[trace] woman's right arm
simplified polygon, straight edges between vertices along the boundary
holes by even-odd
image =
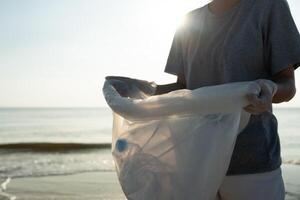
[[[177,82],[168,84],[161,85],[157,85],[155,95],[165,94],[166,93],[176,90],[182,89],[186,89],[186,85],[185,80],[178,77],[177,78]]]

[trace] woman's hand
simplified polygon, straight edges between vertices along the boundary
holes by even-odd
[[[287,102],[291,100],[295,95],[296,91],[294,73],[294,67],[291,65],[272,76],[272,81],[264,79],[260,79],[256,80],[257,82],[261,87],[261,93],[259,96],[253,95],[249,95],[248,98],[250,105],[246,106],[244,109],[249,112],[253,114],[259,114],[267,110],[269,106],[270,108],[272,103],[278,103]]]
[[[244,107],[244,110],[252,114],[258,114],[262,113],[266,111],[271,107],[272,103],[273,96],[274,96],[277,90],[277,84],[272,81],[265,79],[259,79],[254,82],[256,82],[260,85],[261,89],[260,93],[258,96],[255,94],[251,94],[247,96],[247,98],[250,104],[248,106]]]
[[[126,96],[125,94],[135,93],[134,92],[134,90],[138,88],[141,91],[150,96],[154,95],[156,92],[157,86],[155,82],[151,82],[143,80],[126,77],[120,76],[106,76],[105,78],[106,80],[110,80],[113,82],[112,83],[121,95],[122,96]]]

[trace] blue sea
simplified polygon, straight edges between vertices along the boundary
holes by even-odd
[[[107,108],[0,108],[0,178],[4,178],[58,175],[63,174],[71,174],[83,172],[100,171],[114,171],[114,165],[110,148],[112,125],[112,112]],[[274,108],[274,113],[278,120],[278,126],[281,143],[283,162],[289,164],[300,164],[300,123],[298,123],[300,116],[300,108]]]

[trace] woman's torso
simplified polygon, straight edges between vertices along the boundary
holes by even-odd
[[[207,4],[202,7],[192,11],[187,16],[187,21],[181,32],[181,43],[182,43],[184,75],[188,89],[195,89],[204,86],[240,81],[249,81],[262,78],[271,79],[270,67],[267,58],[264,53],[264,35],[262,30],[265,22],[265,15],[264,10],[268,0],[241,0],[239,3],[229,10],[222,14],[217,16],[210,11]],[[276,118],[272,113],[272,107],[269,111],[259,115],[252,115],[248,126],[238,136],[229,169],[227,174],[243,174],[256,173],[270,171],[279,167],[281,163],[280,152],[280,145],[277,130],[277,122]]]

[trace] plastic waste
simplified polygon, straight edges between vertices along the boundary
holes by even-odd
[[[248,104],[246,94],[260,94],[260,85],[253,81],[229,83],[220,85],[203,87],[194,90],[182,89],[159,95],[154,95],[156,84],[152,82],[124,77],[108,76],[104,84],[103,91],[107,103],[113,112],[112,152],[119,181],[126,196],[130,200],[214,200],[228,168],[237,135],[246,127],[249,120],[250,114],[244,111],[243,108]]]

